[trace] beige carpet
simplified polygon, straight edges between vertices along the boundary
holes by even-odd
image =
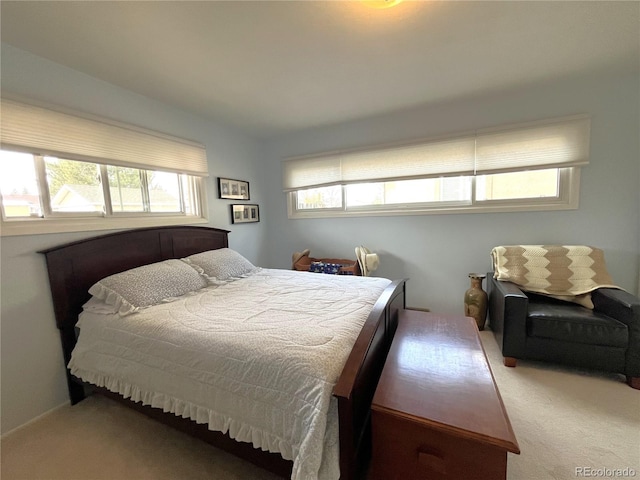
[[[632,469],[640,479],[640,391],[629,388],[620,376],[572,370],[531,362],[521,362],[515,370],[502,366],[498,348],[490,332],[484,331],[481,336],[522,451],[521,455],[508,455],[508,480],[574,479],[584,477],[617,478],[614,469]],[[73,407],[64,407],[4,437],[0,449],[2,480],[124,480],[128,479],[143,480],[271,480],[275,477],[210,446],[171,429],[104,398],[97,397],[88,399]]]
[[[634,390],[626,384],[622,375],[609,374],[573,369],[537,362],[519,361],[516,368],[504,367],[498,346],[491,331],[482,331],[481,337],[497,383],[521,449],[521,455],[508,454],[508,480],[571,479],[586,477],[589,468],[591,478],[614,478],[615,473],[600,469],[633,469],[636,478],[640,478],[640,390]],[[605,476],[600,473],[614,473]]]

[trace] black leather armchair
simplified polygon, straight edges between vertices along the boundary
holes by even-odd
[[[621,289],[601,288],[592,292],[593,310],[578,305],[523,291],[514,283],[495,280],[491,271],[488,275],[489,325],[501,349],[505,365],[515,367],[518,358],[547,361],[620,373],[625,375],[629,386],[640,390],[640,299]]]

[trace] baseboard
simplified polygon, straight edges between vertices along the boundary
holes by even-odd
[[[12,429],[7,432],[0,435],[0,440],[4,439],[10,435],[27,427],[33,423],[38,421],[60,409],[69,405],[69,401],[65,401],[65,402],[43,413],[21,425]]]

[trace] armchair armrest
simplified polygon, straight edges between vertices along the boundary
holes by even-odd
[[[629,334],[629,343],[626,354],[625,374],[630,377],[640,377],[640,299],[624,290],[608,288],[601,288],[592,292],[592,300],[594,304],[594,309],[627,325]]]
[[[493,272],[487,275],[489,280],[488,284],[489,292],[489,324],[500,345],[504,357],[521,357],[525,350],[526,338],[526,322],[528,307],[528,297],[514,284],[510,282],[500,281],[493,278]]]

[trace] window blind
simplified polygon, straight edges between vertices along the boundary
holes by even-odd
[[[496,173],[514,171],[526,169],[557,168],[583,166],[589,163],[590,117],[578,116],[555,121],[548,121],[530,125],[477,134],[475,168],[477,173]]]
[[[456,176],[516,171],[526,169],[559,168],[588,165],[589,150],[590,119],[586,116],[573,116],[560,119],[502,127],[444,139],[428,140],[403,145],[389,146],[354,151],[338,152],[285,159],[283,163],[283,188],[285,192],[314,187],[348,183],[383,181],[450,176]]]
[[[298,189],[351,182],[382,181],[397,179],[422,178],[432,176],[440,176],[445,172],[450,175],[467,175],[473,173],[474,159],[474,138],[454,138],[438,141],[411,144],[367,150],[363,150],[289,159],[284,161],[283,170],[283,183],[285,191],[293,191]]]
[[[168,171],[198,176],[208,176],[208,168],[205,148],[200,144],[149,130],[105,120],[84,117],[5,99],[2,99],[0,137],[3,149],[15,150],[126,167]]]

